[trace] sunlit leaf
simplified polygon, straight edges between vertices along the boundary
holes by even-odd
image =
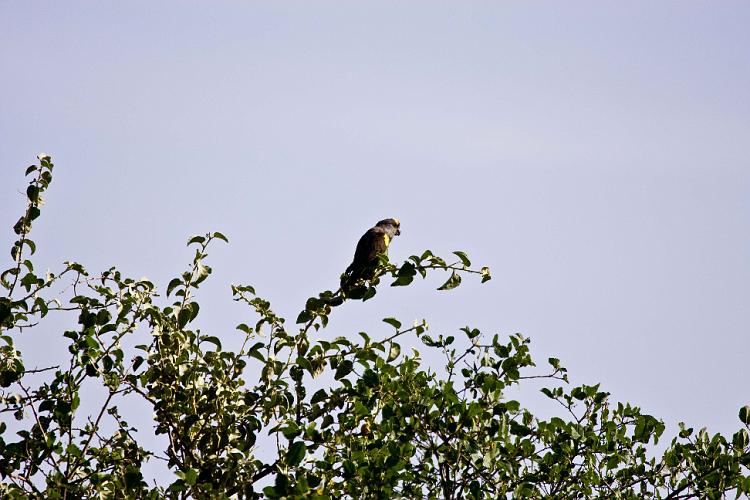
[[[451,275],[447,281],[437,289],[440,290],[449,290],[455,288],[460,285],[461,281],[461,276],[454,271],[452,271]]]
[[[383,318],[383,322],[385,322],[391,325],[396,329],[398,330],[402,326],[401,322],[396,319],[391,317]]]
[[[459,258],[464,266],[467,267],[471,266],[471,262],[465,252],[461,251],[454,251],[453,254],[454,254],[459,257]]]

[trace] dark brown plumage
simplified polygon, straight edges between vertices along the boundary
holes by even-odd
[[[342,287],[352,286],[358,279],[363,278],[369,279],[370,271],[374,271],[374,267],[377,263],[377,256],[381,253],[386,253],[390,243],[394,237],[400,235],[400,220],[391,218],[379,221],[376,225],[365,232],[358,242],[356,248],[354,257],[352,262],[346,269],[346,276],[342,281]]]

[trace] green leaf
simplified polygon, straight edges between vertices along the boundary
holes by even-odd
[[[514,420],[509,421],[510,429],[510,433],[517,436],[527,436],[533,432],[530,428],[524,425],[520,424]]]
[[[238,325],[237,325],[236,329],[244,332],[249,335],[252,334],[253,330],[252,327],[251,327],[246,324],[242,323]]]
[[[739,410],[739,415],[740,421],[744,423],[745,424],[750,424],[750,406],[746,405]]]
[[[133,363],[132,367],[133,371],[136,371],[141,365],[144,361],[144,358],[141,356],[137,356],[133,358]]]
[[[39,408],[39,412],[49,412],[53,410],[55,405],[55,404],[54,400],[48,399],[49,400],[45,400],[40,404]]]
[[[390,362],[396,359],[399,355],[401,351],[400,345],[398,343],[392,342],[390,348],[387,360],[385,361]]]
[[[25,287],[27,291],[30,291],[33,286],[38,284],[40,280],[35,274],[29,272],[22,278],[21,283]]]
[[[248,350],[247,355],[256,359],[264,363],[266,360],[265,356],[261,353],[261,349],[265,346],[263,342],[257,342],[253,347]]]
[[[380,383],[380,378],[377,373],[373,370],[368,368],[365,371],[362,377],[362,381],[364,382],[367,387],[375,387]],[[369,410],[367,413],[369,414]]]
[[[346,292],[347,297],[354,300],[362,299],[367,291],[367,287],[363,285],[359,285],[352,288]]]
[[[388,317],[383,319],[383,322],[385,322],[393,326],[397,330],[401,327],[402,323],[396,319],[392,317]]]
[[[217,350],[221,350],[222,349],[222,345],[219,338],[215,336],[206,336],[208,337],[204,337],[200,340],[203,342],[208,342],[213,344],[216,346]]]
[[[750,442],[750,436],[748,433],[747,429],[741,429],[736,433],[734,434],[732,443],[736,450],[743,450],[747,447]]]
[[[281,431],[285,438],[289,440],[293,439],[295,437],[299,434],[299,426],[294,422],[290,422],[286,427],[282,427]]]
[[[454,270],[450,277],[443,285],[438,288],[438,290],[450,290],[457,287],[461,282],[461,277]]]
[[[197,316],[199,312],[200,307],[198,303],[196,302],[192,302],[186,305],[186,306],[190,311],[190,321],[193,321]]]
[[[14,225],[13,228],[15,233],[19,235],[23,233],[28,231],[30,227],[27,223],[26,217],[22,216]]]
[[[489,267],[482,267],[480,271],[482,276],[481,283],[485,283],[491,279],[490,271]]]
[[[37,170],[37,166],[35,165],[31,165],[26,169],[25,174],[27,176],[31,173]]]
[[[429,347],[434,347],[438,345],[430,335],[423,335],[421,338],[422,343]]]
[[[571,392],[571,396],[579,400],[583,400],[586,398],[586,394],[585,390],[581,387],[575,387]]]
[[[465,252],[461,251],[454,251],[453,254],[454,254],[459,257],[459,258],[464,266],[467,267],[471,266],[471,262]]]
[[[28,213],[28,217],[29,221],[32,221],[38,218],[41,214],[41,212],[39,208],[35,206],[33,206],[29,208]]]
[[[286,461],[288,465],[294,466],[298,465],[302,461],[306,454],[307,450],[306,445],[301,441],[295,441],[289,448],[287,452]]]
[[[275,487],[270,485],[263,488],[263,494],[268,498],[278,498],[279,496]]]
[[[413,280],[413,276],[400,276],[390,285],[393,286],[406,286],[410,284]]]
[[[407,261],[400,267],[397,273],[397,277],[411,277],[415,276],[417,272],[415,267],[412,263]]]
[[[175,287],[179,286],[182,282],[183,281],[179,278],[174,278],[168,283],[166,294],[168,298],[169,296],[174,289]]]
[[[220,232],[215,232],[211,235],[215,238],[220,239],[227,243],[229,242],[227,237],[223,234]]]
[[[247,292],[251,294],[255,295],[255,290],[252,286],[246,285],[236,285],[232,284],[231,286],[231,290],[233,295],[237,295],[241,293],[242,292]]]
[[[180,328],[183,328],[189,323],[192,313],[190,308],[186,306],[181,309],[178,314],[178,324]]]
[[[366,290],[362,297],[363,302],[368,300],[375,296],[376,292],[376,288],[373,286],[369,286]]]
[[[320,389],[314,393],[310,401],[311,404],[315,404],[319,402],[325,401],[325,400],[328,396],[325,390],[326,389]]]
[[[39,199],[39,189],[36,185],[32,184],[28,186],[27,191],[27,196],[30,201],[35,204],[38,203]]]
[[[334,377],[336,380],[340,380],[352,372],[353,368],[353,364],[351,360],[343,360],[338,366],[335,373]]]
[[[306,323],[309,321],[313,318],[312,314],[307,310],[303,310],[298,316],[295,323],[300,324]]]
[[[196,275],[192,284],[192,285],[196,287],[206,279],[210,275],[211,271],[211,267],[202,264],[202,263],[198,262],[196,266]]]
[[[22,242],[22,243],[27,245],[29,248],[32,255],[35,253],[36,249],[36,244],[31,240],[27,238],[20,241]]]
[[[205,237],[203,236],[197,235],[192,237],[188,240],[187,245],[188,246],[194,243],[198,243],[201,244],[205,242]]]
[[[186,471],[183,478],[186,484],[192,486],[196,484],[198,477],[198,472],[194,469],[191,468]]]
[[[97,313],[96,318],[96,324],[100,325],[106,325],[111,319],[111,313],[105,309],[102,309]]]
[[[306,301],[305,308],[306,310],[311,311],[315,311],[322,307],[324,302],[320,299],[315,297],[311,297]]]

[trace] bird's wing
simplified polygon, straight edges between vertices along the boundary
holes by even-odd
[[[377,227],[373,227],[366,232],[360,239],[357,245],[353,261],[350,268],[356,268],[365,266],[373,262],[379,253],[383,253],[387,250],[389,242],[389,237],[383,229]]]

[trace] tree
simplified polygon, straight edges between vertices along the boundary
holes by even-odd
[[[730,438],[684,427],[658,458],[653,451],[665,428],[661,421],[630,404],[616,403],[597,385],[568,386],[566,369],[552,357],[545,372],[535,371],[527,339],[515,334],[503,339],[466,326],[454,336],[430,337],[426,322],[405,326],[396,318],[385,317],[385,335],[328,339],[315,333],[327,326],[335,309],[355,300],[370,300],[389,278],[392,286],[406,286],[432,272],[449,272],[441,291],[459,287],[462,276],[475,275],[483,281],[491,279],[488,268],[474,269],[466,254],[457,250],[451,263],[428,250],[397,265],[382,256],[375,277],[347,293],[325,291],[309,299],[292,327],[250,285],[231,285],[234,298],[257,313],[257,323],[236,326],[245,341],[237,352],[224,349],[219,338],[203,334],[192,326],[200,310],[195,294],[212,272],[206,262],[209,246],[227,237],[217,232],[189,238],[196,254],[187,270],[167,284],[163,297],[151,281],[127,278],[114,268],[91,274],[80,263],[66,262],[58,272],[39,277],[30,258],[37,248],[29,235],[52,179],[53,163],[47,155],[28,168],[27,208],[14,227],[13,263],[0,277],[5,293],[0,299],[0,383],[2,390],[0,433],[0,495],[4,498],[134,497],[141,498],[309,497],[314,498],[367,497],[491,498],[506,497],[593,498],[713,498],[750,493],[749,406],[740,409],[741,428]],[[69,345],[56,366],[29,368],[17,346],[18,335],[34,335],[44,321],[55,315],[77,315],[78,328],[61,333]],[[521,402],[507,398],[507,388],[533,378],[546,382],[541,392],[560,406],[560,415],[545,419],[533,415]],[[139,440],[118,409],[134,400],[151,407],[155,433],[168,439],[165,450],[150,450]],[[148,485],[141,474],[146,461],[163,459],[173,475],[162,484]],[[105,399],[95,412],[82,412],[83,383],[102,388]],[[445,362],[437,372],[423,365],[421,355],[437,351]],[[124,347],[138,327],[147,329],[149,342],[133,348]],[[402,353],[399,341],[408,336],[421,340],[422,352]],[[272,459],[259,459],[258,446],[275,448]],[[55,293],[64,284],[67,295]]]

